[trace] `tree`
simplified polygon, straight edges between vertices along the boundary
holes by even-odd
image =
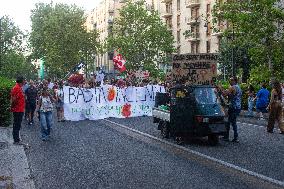
[[[239,46],[248,45],[248,53],[252,64],[251,68],[259,66],[269,67],[270,76],[280,79],[284,69],[280,70],[275,69],[281,64],[283,64],[283,52],[282,48],[284,40],[283,30],[278,26],[283,26],[284,20],[284,15],[283,8],[279,5],[280,0],[253,0],[247,1],[233,0],[222,3],[216,3],[213,12],[213,21],[215,25],[215,30],[218,30],[218,25],[223,22],[227,23],[227,28],[222,36],[227,37],[232,37],[234,34],[234,47]]]
[[[150,71],[153,77],[153,74],[157,75],[159,73],[158,68],[158,63],[168,63],[167,56],[174,52],[173,44],[174,40],[170,32],[160,18],[158,12],[151,10],[152,11],[146,10],[144,1],[127,1],[125,6],[120,10],[120,15],[118,19],[114,20],[114,24],[112,30],[112,35],[107,39],[108,45],[108,50],[115,50],[123,55],[127,62],[126,66],[128,70],[136,70],[141,69]]]
[[[0,20],[0,75],[9,78],[14,78],[18,75],[22,75],[30,77],[34,77],[34,73],[30,72],[35,69],[33,69],[33,65],[28,61],[24,55],[26,52],[26,48],[25,44],[26,36],[23,31],[20,30],[15,24],[11,18],[7,16],[3,16]]]
[[[32,49],[34,58],[44,58],[47,74],[52,77],[62,77],[68,73],[72,68],[82,60],[86,60],[87,55],[94,53],[98,50],[99,46],[97,41],[98,33],[95,31],[88,31],[84,25],[86,19],[84,15],[84,11],[74,5],[58,4],[55,5],[51,4],[38,3],[32,13],[31,19],[32,21],[32,30],[30,38],[30,42]]]

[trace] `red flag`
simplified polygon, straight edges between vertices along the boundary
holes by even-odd
[[[119,70],[120,72],[124,72],[126,69],[125,65],[126,61],[125,58],[124,60],[121,54],[119,54],[115,56],[114,55],[113,60],[115,68]]]

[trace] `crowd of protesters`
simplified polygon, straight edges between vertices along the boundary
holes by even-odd
[[[22,144],[20,138],[19,132],[20,130],[23,117],[27,124],[28,125],[33,125],[36,116],[39,120],[41,131],[41,139],[44,141],[48,139],[50,135],[53,124],[53,117],[54,104],[57,111],[57,116],[58,122],[64,121],[63,108],[63,81],[56,82],[52,83],[51,79],[39,81],[40,82],[31,80],[27,82],[21,75],[16,80],[16,84],[13,88],[11,92],[11,110],[13,113],[14,120],[13,127],[13,138],[15,144]]]
[[[52,82],[50,79],[39,81],[26,81],[23,77],[19,76],[16,81],[17,82],[11,92],[11,110],[13,113],[14,120],[13,133],[14,143],[17,144],[21,143],[19,135],[23,115],[27,125],[33,125],[36,116],[39,120],[41,131],[41,139],[44,141],[48,139],[53,125],[53,111],[56,107],[57,115],[57,122],[64,122],[63,95],[63,86],[66,85],[85,88],[92,88],[104,85],[112,85],[122,88],[130,86],[142,87],[150,84],[157,85],[155,84],[164,85],[167,93],[171,87],[178,85],[177,83],[152,81],[146,78],[134,80],[128,77],[124,79],[104,79],[98,81],[94,78],[88,80],[83,78],[79,83],[73,83],[69,81],[56,81]],[[284,99],[284,84],[275,81],[271,93],[266,88],[266,83],[261,83],[261,88],[257,93],[251,85],[248,90],[248,115],[253,116],[253,109],[255,108],[258,113],[259,119],[263,119],[263,113],[269,113],[267,132],[272,133],[276,121],[280,129],[280,133],[284,135],[284,124],[281,122],[284,115],[283,111]],[[232,125],[234,132],[234,141],[238,142],[238,136],[236,120],[241,110],[241,100],[242,92],[239,86],[236,78],[231,78],[230,81],[231,87],[226,90],[220,90],[220,96],[231,104],[228,109],[229,123],[227,127],[227,134],[224,139],[227,141],[230,125]]]

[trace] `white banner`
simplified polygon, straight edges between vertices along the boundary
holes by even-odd
[[[84,88],[78,88],[67,86],[63,87],[64,95],[64,115],[66,120],[76,121],[88,119],[91,120],[95,120],[107,118],[111,117],[120,118],[133,117],[146,115],[148,116],[152,116],[152,109],[155,103],[155,97],[157,92],[165,93],[165,89],[163,86],[155,85],[149,85],[145,87],[130,87],[122,89],[111,85],[103,85],[105,86],[88,89]]]

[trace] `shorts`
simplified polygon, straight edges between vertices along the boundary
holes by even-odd
[[[266,113],[268,113],[267,109],[265,108],[267,107],[258,107],[256,108],[257,112]]]

